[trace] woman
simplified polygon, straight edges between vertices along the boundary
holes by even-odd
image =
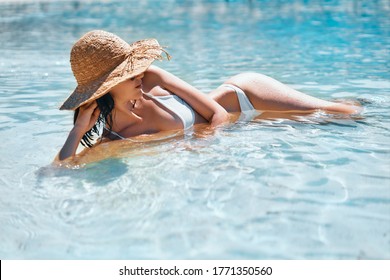
[[[187,129],[195,124],[209,123],[212,128],[228,121],[230,112],[252,113],[262,111],[286,111],[309,112],[319,109],[334,112],[350,114],[358,111],[357,107],[349,105],[330,102],[315,98],[294,90],[271,78],[260,74],[252,73],[240,74],[233,77],[211,93],[207,95],[170,73],[150,64],[156,59],[162,59],[161,53],[165,52],[155,39],[142,40],[129,45],[117,36],[108,32],[98,30],[89,32],[79,39],[72,48],[70,61],[78,86],[59,109],[75,110],[74,125],[58,156],[59,161],[75,155],[80,141],[87,146],[92,146],[91,142],[94,133],[98,133],[99,125],[103,126],[104,131],[103,136],[110,139],[122,139],[134,136],[178,129]]]

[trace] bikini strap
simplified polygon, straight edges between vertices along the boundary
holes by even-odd
[[[125,138],[119,134],[113,131],[108,129],[105,127],[104,126],[104,130],[105,130],[109,133],[123,140],[123,139],[127,139]]]

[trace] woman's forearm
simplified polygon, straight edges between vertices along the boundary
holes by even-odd
[[[58,158],[61,161],[75,155],[76,151],[81,140],[84,134],[81,130],[76,127],[73,127],[73,128],[70,132],[67,139],[59,153]]]
[[[215,127],[225,123],[229,120],[229,115],[227,111],[222,107],[220,108],[222,109],[217,110],[213,115],[210,121],[209,122],[212,127]]]

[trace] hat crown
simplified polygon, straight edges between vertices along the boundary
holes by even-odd
[[[76,42],[71,50],[70,61],[72,70],[77,82],[80,86],[88,84],[100,78],[113,70],[126,59],[131,50],[129,44],[114,34],[105,31],[95,30],[87,33]]]

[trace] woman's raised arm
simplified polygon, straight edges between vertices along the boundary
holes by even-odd
[[[226,110],[214,100],[191,85],[172,74],[156,66],[151,65],[146,72],[147,79],[153,84],[157,84],[169,91],[173,93],[183,99],[187,103],[213,126],[220,125],[228,120],[228,114]]]
[[[74,126],[70,132],[67,139],[59,153],[57,158],[61,161],[65,159],[75,155],[76,151],[81,140],[85,133],[91,129],[96,122],[99,116],[100,112],[99,108],[97,107],[97,103],[94,101],[80,107],[78,115]]]

